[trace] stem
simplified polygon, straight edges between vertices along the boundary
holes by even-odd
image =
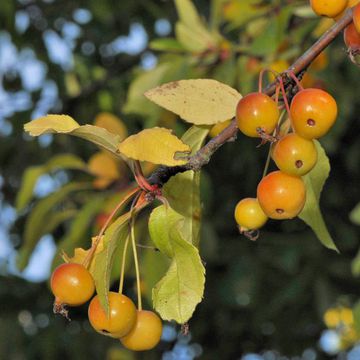
[[[137,160],[136,160],[133,162],[134,166],[134,174],[136,181],[140,187],[141,188],[146,191],[152,191],[154,190],[152,186],[150,185],[144,176],[142,170],[140,162]]]
[[[274,144],[275,143],[270,143],[269,145],[269,149],[262,176],[263,179],[266,175],[270,164],[271,157],[271,153],[272,147]],[[278,133],[278,129],[281,125],[282,121],[284,117],[285,111],[283,111],[280,116],[279,119],[277,127],[274,131],[272,135],[272,136],[276,137]]]
[[[129,240],[129,237],[131,236],[127,236],[124,246],[122,257],[122,262],[120,275],[119,292],[121,295],[123,291],[124,280],[125,272],[126,257]]]
[[[93,256],[100,241],[103,235],[109,224],[119,209],[134,195],[139,191],[139,187],[136,187],[126,195],[124,199],[114,208],[112,212],[107,219],[105,223],[101,229],[87,256],[86,257],[83,262],[83,265],[87,268],[88,268]]]
[[[141,289],[140,276],[139,266],[138,259],[136,244],[135,239],[135,217],[132,213],[131,218],[131,229],[130,234],[132,245],[134,260],[136,275],[137,290],[138,304],[138,310],[141,311],[142,309]]]
[[[149,184],[156,184],[160,186],[164,185],[171,177],[179,173],[191,170],[197,171],[199,170],[210,161],[212,155],[224,144],[235,139],[238,131],[235,117],[230,125],[219,134],[207,143],[196,153],[191,157],[188,163],[182,166],[171,167],[161,166],[152,173],[148,180]],[[344,16],[338,21],[326,32],[302,55],[292,64],[288,70],[283,73],[285,75],[287,71],[291,71],[296,75],[307,69],[307,68],[315,59],[352,21],[352,10],[351,8],[346,11]],[[264,92],[265,93],[270,96],[275,94],[278,81],[275,81],[267,87]],[[285,77],[285,86],[291,85],[292,80]]]

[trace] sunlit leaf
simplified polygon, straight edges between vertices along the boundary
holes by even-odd
[[[201,52],[207,49],[216,46],[217,38],[205,27],[192,1],[188,0],[175,0],[175,4],[179,17],[179,21],[175,27],[176,38],[181,44],[184,47],[190,51]]]
[[[39,136],[48,133],[63,133],[79,137],[91,142],[117,155],[118,155],[116,151],[118,145],[121,140],[120,136],[112,133],[103,128],[91,125],[84,125],[80,126],[76,121],[69,116],[65,115],[48,115],[24,124],[24,130],[33,136]]]
[[[150,100],[162,107],[177,114],[186,121],[198,125],[210,125],[227,120],[235,115],[236,106],[241,96],[236,90],[215,80],[207,79],[198,79],[196,80],[182,80],[168,83],[155,88],[146,92],[145,96]]]
[[[127,157],[131,159],[151,162],[157,164],[161,164],[169,166],[181,165],[187,163],[187,156],[190,152],[190,148],[174,135],[173,135],[169,129],[154,127],[156,128],[146,129],[125,139],[118,147],[120,152]]]
[[[25,124],[24,127],[25,131],[29,133],[32,136],[38,136],[43,134],[52,133],[67,133],[71,132],[76,129],[80,126],[74,119],[67,115],[50,114],[43,117],[41,117]]]
[[[180,323],[185,323],[190,319],[197,305],[201,300],[203,296],[205,277],[205,271],[197,249],[183,237],[180,229],[182,217],[173,210],[163,205],[153,210],[149,220],[149,228],[151,237],[156,247],[161,251],[169,255],[172,261],[167,273],[158,283],[153,290],[153,304],[156,310],[164,320],[174,320]]]
[[[87,170],[86,164],[78,157],[74,155],[70,154],[60,154],[52,158],[44,165],[28,167],[25,171],[22,179],[22,183],[16,199],[16,207],[18,211],[20,211],[27,206],[30,201],[32,197],[34,188],[39,177],[44,174],[48,172],[54,171],[60,169],[72,169]]]
[[[304,208],[300,214],[299,217],[312,228],[320,241],[326,247],[337,251],[337,248],[327,228],[321,213],[319,203],[320,195],[326,180],[328,178],[330,171],[330,164],[325,152],[320,143],[316,141],[316,145],[318,153],[318,160],[316,165],[311,172],[303,177],[306,187],[306,202]]]

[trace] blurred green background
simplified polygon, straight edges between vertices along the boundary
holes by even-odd
[[[357,303],[360,293],[358,250],[360,215],[355,209],[360,197],[360,95],[359,68],[350,61],[341,35],[307,74],[306,85],[324,87],[337,99],[340,117],[331,132],[321,141],[330,159],[332,170],[321,197],[321,209],[330,231],[340,251],[340,255],[323,247],[309,228],[299,220],[268,223],[255,243],[239,234],[233,218],[234,206],[243,197],[254,196],[267,157],[267,147],[257,148],[258,142],[239,134],[237,141],[227,144],[216,153],[202,173],[203,224],[200,251],[205,262],[207,279],[204,300],[198,307],[190,323],[191,338],[176,337],[180,329],[173,324],[166,324],[162,343],[154,350],[143,354],[125,353],[118,341],[98,336],[89,326],[85,307],[72,309],[70,322],[52,314],[52,299],[47,283],[57,243],[69,237],[73,220],[88,196],[109,196],[129,184],[129,174],[125,172],[116,183],[102,191],[95,187],[84,196],[76,195],[54,204],[55,213],[68,211],[70,216],[57,222],[49,230],[46,216],[37,226],[35,239],[27,255],[31,259],[22,273],[16,267],[17,254],[24,242],[24,229],[36,204],[73,179],[90,180],[91,176],[73,169],[59,169],[41,174],[36,182],[31,200],[17,212],[15,206],[24,171],[29,167],[44,164],[56,154],[73,153],[86,163],[97,149],[80,139],[48,135],[33,139],[23,133],[23,123],[48,113],[67,113],[82,124],[92,123],[99,113],[108,112],[120,118],[131,134],[143,128],[157,125],[172,128],[180,136],[189,125],[146,100],[142,95],[144,91],[167,81],[190,78],[213,78],[230,85],[245,93],[256,89],[259,69],[269,66],[280,72],[315,41],[332,23],[313,14],[306,1],[215,0],[193,2],[201,18],[192,23],[191,13],[179,13],[172,0],[71,1],[49,0],[1,0],[0,9],[0,351],[1,359],[236,359],[254,360],[293,359],[360,359],[349,355],[357,337],[346,343],[337,328],[330,336],[323,321],[323,314],[332,306],[352,307]],[[88,247],[98,225],[95,210],[81,221],[77,233],[71,235],[78,246]],[[145,255],[152,250],[141,249],[143,279],[157,277],[153,256]],[[130,271],[128,292],[133,295],[133,275]],[[144,284],[145,298],[150,298],[150,290]],[[146,226],[138,231],[146,238]]]

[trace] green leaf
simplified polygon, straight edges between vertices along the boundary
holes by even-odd
[[[114,255],[119,245],[123,245],[128,235],[128,221],[131,216],[128,212],[117,219],[105,232],[103,243],[104,249],[96,255],[93,276],[95,282],[96,290],[101,305],[106,313],[109,314],[109,308],[108,295],[112,268],[114,260]]]
[[[184,224],[182,230],[185,236],[190,242],[196,246],[199,244],[200,223],[201,215],[200,192],[200,172],[188,171],[172,177],[163,187],[163,193],[172,208],[185,218]],[[190,146],[193,154],[200,149],[204,142],[208,133],[208,128],[204,127],[193,126],[182,136],[182,141]]]
[[[16,199],[16,207],[17,211],[21,211],[27,206],[31,199],[33,194],[33,190],[39,177],[44,174],[48,172],[54,171],[60,169],[77,169],[87,171],[87,165],[78,157],[74,155],[70,154],[60,154],[50,159],[46,164],[39,166],[33,166],[26,169],[23,176],[21,186]]]
[[[230,119],[234,116],[237,104],[242,97],[236,90],[227,85],[211,79],[198,79],[194,80],[183,80],[167,83],[146,92],[145,95],[148,99],[162,107],[178,115],[186,121],[198,125],[210,125]]]
[[[105,200],[101,197],[96,197],[94,198],[90,198],[83,206],[74,219],[69,230],[65,235],[59,242],[57,246],[57,251],[54,257],[51,268],[52,270],[58,266],[62,261],[61,254],[64,252],[68,254],[75,248],[83,246],[85,242],[89,241],[90,237],[88,234],[94,217],[101,210]]]
[[[70,183],[41,200],[35,205],[27,219],[24,232],[24,241],[17,258],[17,265],[20,270],[23,270],[26,266],[34,248],[42,236],[45,235],[46,225],[52,215],[52,211],[55,206],[62,201],[72,192],[89,188],[89,184],[79,183]]]
[[[352,310],[353,312],[354,319],[354,323],[355,329],[358,334],[360,333],[360,301],[358,301],[355,305]]]
[[[77,211],[76,209],[69,209],[58,212],[52,213],[51,216],[47,222],[44,227],[44,234],[51,233],[61,224],[72,218],[76,215]]]
[[[106,129],[91,125],[85,125],[81,126],[73,119],[69,116],[65,115],[48,115],[34,120],[25,124],[24,128],[26,132],[33,136],[38,136],[49,133],[63,133],[79,137],[89,141],[119,156],[120,155],[116,152],[117,146],[121,140],[120,136],[109,132]]]
[[[158,283],[153,290],[153,304],[156,310],[164,320],[174,320],[179,323],[185,323],[190,319],[197,305],[202,299],[204,290],[205,276],[205,270],[198,252],[197,248],[185,239],[180,230],[182,217],[173,210],[162,205],[153,210],[149,220],[149,228],[151,237],[156,247],[161,251],[171,256],[172,261],[167,273]]]
[[[116,151],[117,147],[121,140],[121,136],[111,133],[103,128],[92,125],[87,125],[81,126],[73,132],[72,135],[82,138],[95,144],[102,148],[106,149],[114,154],[119,155]]]
[[[350,219],[354,224],[359,225],[360,225],[360,203],[351,211],[350,215]]]
[[[209,48],[216,46],[217,38],[216,36],[209,32],[203,23],[192,1],[188,0],[175,0],[175,5],[179,16],[179,20],[175,27],[176,38],[182,45],[184,47],[190,51],[201,52]]]
[[[299,215],[300,218],[311,227],[322,244],[327,248],[338,251],[338,250],[332,238],[327,229],[326,225],[322,216],[319,204],[320,195],[326,180],[328,178],[330,171],[330,164],[328,159],[324,150],[318,141],[315,141],[318,153],[318,160],[316,165],[311,172],[303,177],[307,191],[305,207]]]
[[[354,276],[358,277],[360,274],[360,251],[359,251],[356,256],[353,260],[351,264],[351,269]]]
[[[160,84],[165,74],[169,68],[169,64],[160,64],[155,68],[149,71],[143,72],[136,76],[134,80],[131,83],[129,88],[127,100],[122,110],[126,113],[136,113],[144,116],[157,117],[161,111],[158,107],[153,104],[149,104],[149,103],[144,96],[144,92]]]
[[[287,28],[292,14],[293,8],[292,6],[288,6],[281,9],[279,15],[271,19],[270,22],[263,32],[262,35],[257,37],[252,43],[249,50],[250,53],[257,56],[262,56],[271,54],[275,52],[285,37]]]
[[[161,39],[156,39],[150,42],[149,46],[152,50],[161,51],[178,52],[182,52],[184,51],[184,47],[176,40],[172,38],[159,38]]]

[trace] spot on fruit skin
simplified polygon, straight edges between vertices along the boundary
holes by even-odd
[[[303,162],[301,160],[297,160],[295,163],[296,168],[301,168],[303,166]]]
[[[308,125],[311,126],[315,126],[316,123],[315,120],[311,119],[308,119],[307,122]]]

